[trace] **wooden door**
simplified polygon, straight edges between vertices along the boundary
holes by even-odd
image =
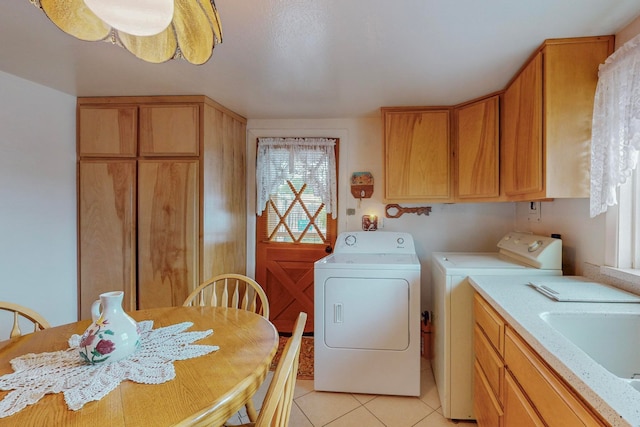
[[[198,222],[198,160],[159,160],[155,161],[141,160],[138,164],[138,308],[143,309],[181,305],[189,294],[196,286],[199,279],[197,271],[199,227]]]
[[[337,235],[337,220],[326,214],[325,206],[304,182],[288,182],[270,201],[262,215],[257,217],[256,258],[256,280],[264,287],[270,306],[270,319],[279,332],[291,333],[299,312],[303,311],[310,314],[304,331],[311,334],[314,329],[314,262],[328,255],[333,249]],[[338,159],[336,142],[336,164]]]
[[[534,194],[544,190],[543,159],[542,119],[542,55],[538,54],[523,70],[507,89],[504,94],[504,118],[503,137],[501,141],[501,155],[500,164],[504,193],[508,196],[515,195]]]
[[[91,304],[104,292],[120,290],[125,292],[123,306],[125,310],[134,310],[136,306],[136,237],[135,230],[136,204],[136,160],[112,161],[80,161],[79,166],[79,281],[79,318],[90,319]]]

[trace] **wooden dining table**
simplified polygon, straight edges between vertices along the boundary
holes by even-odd
[[[215,307],[168,307],[128,312],[136,321],[153,320],[153,329],[189,321],[194,324],[184,332],[213,329],[213,334],[193,343],[219,346],[219,350],[206,355],[174,362],[176,378],[160,384],[143,384],[126,380],[100,400],[86,403],[81,409],[75,411],[68,408],[62,393],[48,394],[37,402],[8,417],[0,418],[0,426],[174,426],[221,425],[246,404],[264,381],[278,346],[278,334],[271,322],[257,314],[244,310]],[[82,334],[91,322],[86,320],[47,329],[0,342],[0,375],[13,373],[10,360],[28,353],[52,352],[69,348],[68,339],[74,334]],[[4,398],[10,391],[0,391],[0,399]]]

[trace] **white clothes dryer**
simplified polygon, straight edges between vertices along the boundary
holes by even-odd
[[[334,253],[316,262],[314,268],[315,322],[314,341],[314,390],[359,393],[420,396],[420,265],[411,235],[407,233],[375,231],[342,233],[338,236]]]
[[[474,357],[473,344],[473,290],[468,281],[469,276],[503,275],[534,276],[562,275],[562,240],[554,238],[534,235],[529,233],[510,232],[497,243],[498,252],[492,253],[436,252],[432,253],[432,296],[433,358],[431,363],[443,413],[446,418],[462,420],[475,419],[473,408],[473,361]]]

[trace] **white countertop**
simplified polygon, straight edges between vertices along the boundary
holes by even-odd
[[[627,313],[640,315],[640,304],[626,303],[560,302],[550,299],[527,285],[530,280],[534,281],[541,277],[511,276],[470,276],[471,284],[496,310],[542,357],[569,384],[605,419],[613,426],[640,426],[640,392],[623,380],[615,376],[595,361],[541,318],[539,314],[547,312],[578,313]],[[545,281],[573,279],[592,281],[586,278],[575,276],[559,276],[557,277],[544,277]]]

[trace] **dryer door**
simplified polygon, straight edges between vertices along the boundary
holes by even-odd
[[[325,294],[324,339],[326,346],[334,348],[387,350],[406,350],[409,345],[409,282],[401,278],[360,278],[330,277],[325,283]]]

